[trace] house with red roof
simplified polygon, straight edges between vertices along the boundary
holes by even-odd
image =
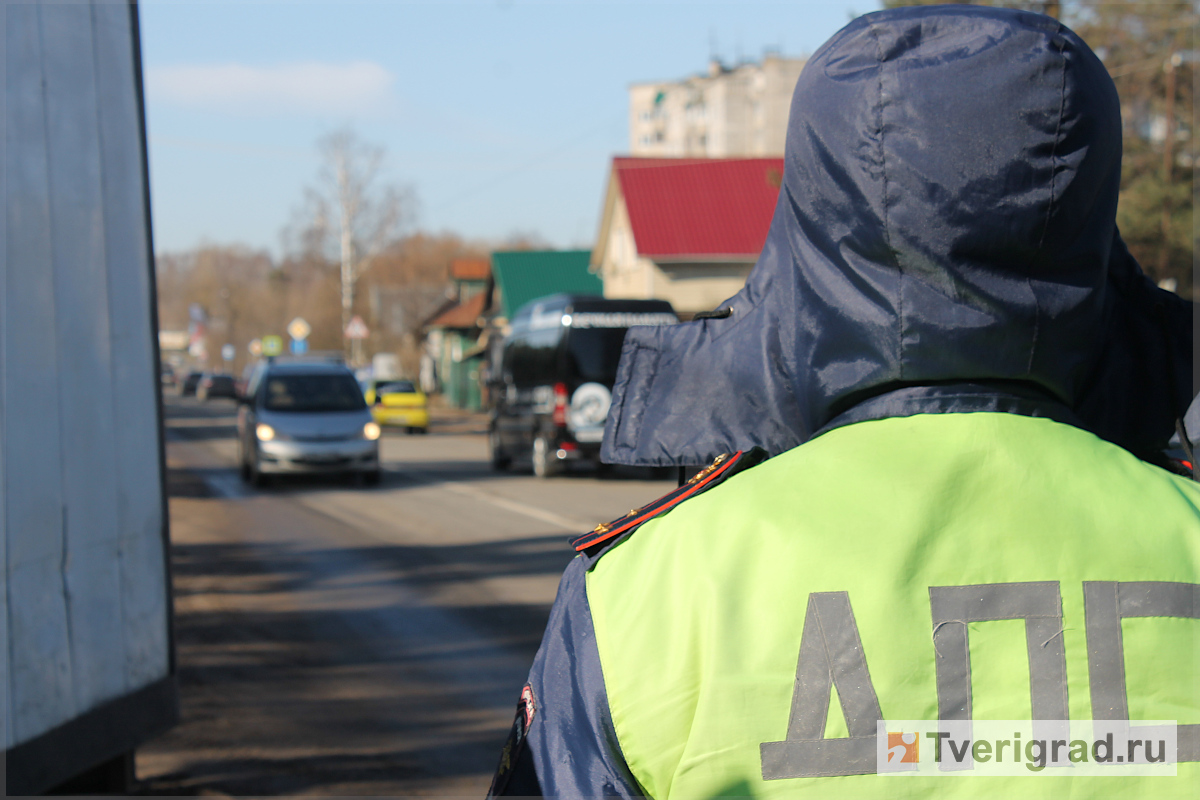
[[[741,289],[764,244],[778,198],[783,172],[783,158],[653,158],[615,157],[612,164],[597,243],[592,253],[591,269],[602,276],[606,298],[666,298],[685,319],[698,312],[712,309]]]

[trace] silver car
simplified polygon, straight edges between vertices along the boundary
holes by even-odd
[[[351,473],[360,475],[367,484],[377,484],[380,479],[379,444],[380,428],[374,421],[353,374],[341,364],[313,362],[268,362],[255,369],[242,399],[238,417],[240,467],[243,480],[262,486],[269,475],[311,473]]]

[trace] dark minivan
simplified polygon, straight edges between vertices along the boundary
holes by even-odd
[[[597,461],[626,329],[633,326],[675,324],[679,320],[669,302],[660,300],[623,300],[564,294],[548,296],[528,303],[515,314],[498,358],[494,358],[488,387],[493,416],[488,430],[492,468],[503,471],[515,461],[529,462],[536,476],[547,477],[560,471],[567,462]]]

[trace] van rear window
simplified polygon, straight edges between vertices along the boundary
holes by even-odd
[[[563,327],[559,327],[530,331],[514,337],[509,358],[512,378],[517,385],[527,385],[541,383],[550,383],[556,381],[558,347],[563,331]]]
[[[568,371],[578,377],[581,382],[596,382],[611,386],[615,382],[617,370],[626,329],[620,328],[595,327],[595,328],[572,328],[567,338]]]

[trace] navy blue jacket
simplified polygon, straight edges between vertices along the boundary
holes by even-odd
[[[601,455],[606,462],[644,465],[699,465],[723,453],[758,447],[777,455],[835,426],[869,419],[925,413],[1000,411],[1049,417],[1081,427],[1149,459],[1162,450],[1192,398],[1192,305],[1150,283],[1123,244],[1115,225],[1121,158],[1120,104],[1108,72],[1083,41],[1053,18],[990,7],[946,6],[893,9],[855,19],[813,55],[799,79],[791,107],[782,191],[764,249],[743,290],[722,305],[728,315],[675,326],[631,328],[626,338]],[[508,767],[495,785],[498,792],[571,796],[635,796],[640,791],[621,759],[608,710],[583,581],[592,557],[580,557],[568,568],[529,679],[528,705],[515,728]]]
[[[867,15],[848,25],[814,54],[797,82],[790,115],[782,190],[765,247],[743,290],[723,304],[730,316],[668,327],[631,329],[626,338],[602,451],[606,462],[645,465],[704,464],[720,453],[761,446],[774,456],[834,425],[879,416],[1001,408],[1029,413],[1042,406],[1145,458],[1162,449],[1192,397],[1192,305],[1152,284],[1128,252],[1114,225],[1122,157],[1119,100],[1107,71],[1083,41],[1051,17],[1002,9],[954,6],[904,8]]]

